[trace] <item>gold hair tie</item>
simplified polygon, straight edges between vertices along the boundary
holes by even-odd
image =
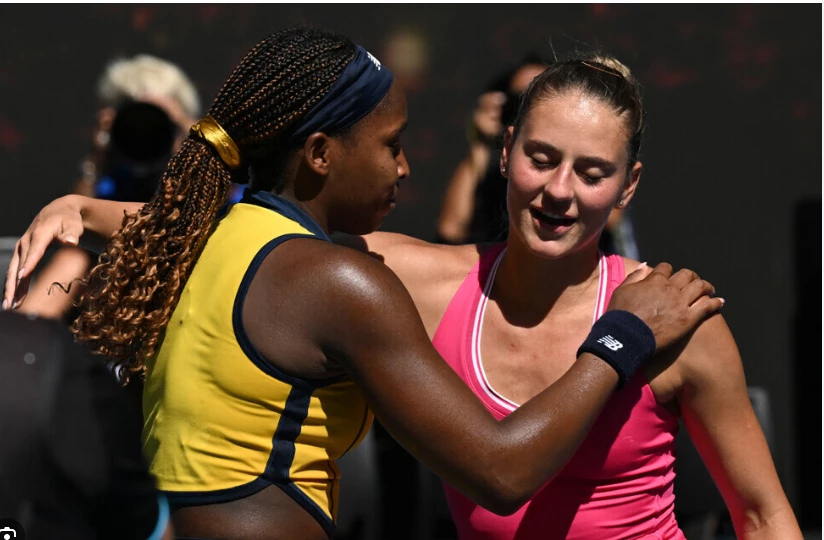
[[[207,115],[191,128],[191,132],[207,142],[215,148],[223,162],[232,169],[236,169],[240,167],[241,161],[239,149],[230,136],[211,115]]]

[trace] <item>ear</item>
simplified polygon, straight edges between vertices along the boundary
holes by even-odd
[[[324,176],[329,174],[332,150],[332,138],[321,132],[316,132],[309,136],[304,144],[303,161],[312,171],[319,175]]]
[[[513,144],[514,130],[514,126],[509,126],[505,134],[504,143],[500,161],[500,170],[503,177],[509,179],[510,166],[511,146]]]
[[[621,209],[626,208],[633,197],[639,182],[643,166],[640,161],[635,163],[629,173],[620,197],[616,203],[614,208]]]

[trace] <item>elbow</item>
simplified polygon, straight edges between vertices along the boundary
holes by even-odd
[[[489,505],[481,505],[494,514],[501,516],[509,516],[513,514],[526,504],[529,498],[505,498],[497,497],[495,501],[490,501]]]
[[[489,511],[500,516],[509,516],[516,512],[528,502],[532,495],[516,488],[509,490],[490,490],[483,495],[481,499],[475,502]]]
[[[486,476],[482,494],[476,502],[488,510],[500,516],[508,516],[516,512],[533,497],[543,484],[537,484],[534,479],[509,473],[497,474],[491,472]]]

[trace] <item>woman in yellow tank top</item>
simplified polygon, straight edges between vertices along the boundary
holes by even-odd
[[[406,124],[406,98],[384,65],[348,39],[322,31],[299,29],[276,33],[254,47],[228,79],[205,118],[198,123],[170,163],[158,194],[144,207],[133,206],[92,274],[75,329],[78,338],[128,372],[144,374],[144,446],[160,488],[172,501],[174,529],[184,537],[233,539],[317,539],[333,535],[339,481],[334,461],[360,441],[374,414],[408,450],[470,499],[498,513],[513,512],[561,468],[572,455],[614,389],[658,349],[672,344],[722,304],[705,296],[713,288],[688,271],[672,274],[669,266],[637,271],[613,294],[609,310],[584,343],[572,368],[558,381],[502,421],[496,421],[433,348],[411,298],[396,276],[374,258],[328,241],[332,231],[363,235],[375,230],[393,207],[400,181],[410,173],[399,139]],[[19,244],[9,274],[27,276],[40,254],[26,234]],[[216,222],[232,181],[242,181],[248,169],[253,183],[244,199]],[[108,223],[84,224],[92,230],[116,229],[124,206],[114,202],[97,215]],[[83,231],[60,225],[52,230],[61,238]],[[3,306],[8,308],[14,295],[14,279]],[[80,199],[71,196],[61,201],[73,209]],[[51,222],[47,211],[34,225]]]

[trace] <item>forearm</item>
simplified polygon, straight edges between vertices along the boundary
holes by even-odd
[[[407,450],[439,476],[474,502],[498,514],[510,514],[519,508],[566,465],[581,443],[617,386],[618,374],[606,362],[590,354],[582,354],[566,374],[548,388],[501,421],[496,420],[466,385],[444,361],[437,357],[434,362],[420,362],[413,345],[409,342],[407,355],[377,353],[377,359],[396,358],[392,361],[374,359],[363,367],[351,366],[350,374],[360,387],[379,421]]]
[[[475,191],[489,160],[489,151],[485,148],[473,148],[470,153],[459,165],[450,180],[444,199],[442,210],[439,218],[438,229],[440,236],[447,240],[455,242],[462,242],[466,240],[474,209]]]
[[[82,218],[84,230],[93,232],[105,238],[111,238],[122,226],[124,215],[136,213],[143,207],[144,203],[122,202],[104,200],[78,196],[73,196],[77,199],[72,204]]]
[[[728,327],[720,315],[710,319],[700,326],[692,336],[671,368],[677,371],[681,386],[678,392],[678,399],[684,423],[690,436],[726,503],[738,538],[755,539],[802,539],[801,534],[773,463],[769,447],[751,403],[739,353]]]
[[[144,203],[110,201],[77,195],[68,195],[58,200],[79,215],[82,221],[83,229],[83,234],[79,241],[79,245],[86,250],[96,253],[102,253],[108,240],[122,227],[123,220],[126,213],[136,213],[141,209]]]
[[[82,285],[79,281],[87,274],[91,260],[88,254],[81,249],[70,247],[65,247],[57,250],[49,264],[38,273],[36,281],[30,288],[28,294],[18,308],[20,312],[35,314],[43,318],[56,319],[62,319],[71,308],[72,304],[78,297]]]
[[[494,483],[486,487],[494,490],[505,513],[515,512],[566,465],[575,453],[617,387],[618,377],[616,371],[598,357],[585,352],[570,370],[555,383],[500,422],[493,445],[488,448],[488,461],[484,466],[484,477]]]

